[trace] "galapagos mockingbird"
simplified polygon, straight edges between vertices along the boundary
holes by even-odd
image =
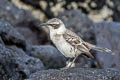
[[[45,26],[49,28],[50,34],[50,38],[51,40],[60,52],[66,57],[74,58],[70,64],[68,64],[68,67],[70,67],[74,62],[78,56],[82,54],[86,54],[88,56],[92,58],[94,58],[92,54],[89,52],[91,49],[105,52],[110,52],[112,51],[106,48],[98,47],[94,45],[84,41],[75,33],[65,27],[64,23],[59,19],[58,18],[54,18],[49,20],[45,23],[40,24],[40,26]]]

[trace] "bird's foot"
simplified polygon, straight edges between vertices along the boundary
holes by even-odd
[[[61,68],[61,70],[70,68],[75,67],[74,64],[75,63],[69,62],[65,67]]]

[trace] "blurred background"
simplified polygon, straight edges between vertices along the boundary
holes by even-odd
[[[87,15],[88,15],[88,17],[94,21],[101,21],[105,20],[110,21],[118,21],[119,23],[120,19],[120,15],[119,17],[120,11],[120,5],[119,7],[120,1],[118,0],[100,0],[102,1],[96,0],[9,0],[11,1],[20,8],[26,9],[31,11],[34,16],[39,19],[41,20],[39,21],[43,21],[47,19],[55,17],[59,15],[59,12],[63,12],[67,10],[78,10],[83,13]]]
[[[74,65],[76,67],[98,68],[105,68],[103,69],[110,68],[119,71],[120,69],[120,22],[119,24],[120,18],[120,0],[0,0],[0,54],[0,61],[1,59],[0,66],[0,73],[5,76],[6,79],[4,79],[0,76],[1,80],[7,80],[7,79],[9,75],[15,78],[17,78],[12,80],[17,80],[20,78],[18,77],[24,78],[28,77],[30,75],[35,72],[48,69],[58,69],[62,68],[66,66],[67,58],[66,58],[56,49],[54,45],[51,41],[49,37],[49,30],[45,28],[41,28],[38,24],[45,22],[50,19],[55,17],[61,19],[64,23],[67,28],[73,31],[80,36],[83,40],[101,47],[109,48],[114,52],[110,53],[107,53],[99,52],[91,50],[90,52],[95,56],[95,59],[90,59],[83,55],[84,56],[79,56]],[[1,72],[6,72],[7,76],[6,75],[6,74]],[[18,72],[14,71],[18,69]],[[13,73],[8,73],[8,72],[15,72]],[[9,65],[13,65],[12,67]],[[5,52],[8,51],[9,53]],[[2,68],[5,67],[5,69]]]

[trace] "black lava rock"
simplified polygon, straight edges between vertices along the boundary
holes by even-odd
[[[22,49],[18,48],[15,46],[8,47],[8,46],[5,47],[4,45],[0,44],[0,80],[10,80],[8,79],[13,80],[23,80],[23,79],[28,77],[30,74],[35,72],[39,70],[43,70],[44,69],[44,65],[42,63],[39,59],[28,56]]]
[[[24,49],[22,50],[27,50],[28,46],[27,43],[22,35],[18,32],[16,30],[14,27],[3,19],[0,19],[0,33],[1,39],[5,45],[16,45],[18,47]]]
[[[57,49],[52,46],[48,45],[43,45],[45,46],[33,46],[30,52],[30,55],[34,57],[39,58],[41,61],[42,59],[42,61],[47,69],[56,69],[61,68],[66,66],[66,59]]]
[[[57,70],[53,70],[39,71],[30,75],[29,77],[30,78],[25,80],[41,80],[39,79],[44,80],[120,80],[120,72],[115,70],[107,69],[97,69],[83,68],[68,68],[70,69]]]
[[[97,59],[103,68],[114,68],[120,70],[120,23],[112,22],[98,22],[100,23],[96,23],[94,26],[94,30],[96,35],[96,40],[97,46],[104,47],[108,48],[112,50],[112,52],[110,53],[97,52],[96,56],[97,58]]]

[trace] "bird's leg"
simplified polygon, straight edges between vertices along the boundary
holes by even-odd
[[[78,55],[76,55],[74,59],[73,58],[72,62],[71,62],[65,67],[72,67],[72,65],[75,61],[77,59]]]
[[[1,44],[4,45],[5,45],[5,44],[1,37],[0,38]]]
[[[71,59],[69,58],[67,62],[66,68],[68,68],[71,63]]]
[[[67,62],[65,67],[61,69],[68,69],[70,64],[71,64],[71,58],[68,58]]]

